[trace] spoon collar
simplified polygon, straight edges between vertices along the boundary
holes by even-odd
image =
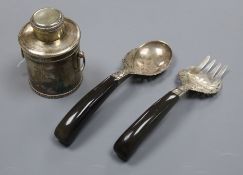
[[[116,79],[114,80],[119,80],[130,74],[130,73],[127,69],[123,69],[117,72],[112,74],[111,76],[112,76]]]

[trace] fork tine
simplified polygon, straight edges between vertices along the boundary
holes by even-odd
[[[210,59],[210,56],[208,56],[203,59],[203,60],[197,67],[201,70],[207,65]]]
[[[228,66],[226,65],[216,74],[215,79],[220,80],[222,79],[228,68]]]
[[[214,76],[219,72],[217,71],[221,70],[221,63],[218,64],[209,72],[212,78],[214,78]]]
[[[216,61],[215,59],[213,60],[209,63],[203,68],[203,71],[208,72],[214,65]]]

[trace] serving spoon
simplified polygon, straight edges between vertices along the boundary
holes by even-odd
[[[111,75],[99,84],[82,98],[66,115],[61,121],[56,128],[54,133],[57,138],[62,145],[68,146],[74,141],[79,132],[86,122],[91,116],[111,93],[120,84],[131,75],[137,75],[152,76],[157,75],[161,73],[167,69],[170,64],[172,56],[172,51],[168,44],[162,41],[151,41],[142,45],[137,48],[133,49],[129,52],[127,54],[123,60],[123,68],[119,71]]]

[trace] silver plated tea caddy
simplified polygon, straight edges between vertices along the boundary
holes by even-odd
[[[42,8],[34,13],[29,21],[21,30],[19,34],[18,39],[21,48],[22,56],[25,58],[29,75],[29,82],[32,89],[39,95],[50,98],[57,98],[65,96],[75,91],[80,86],[82,78],[82,72],[85,65],[85,60],[84,53],[80,49],[80,38],[81,34],[78,25],[73,21],[63,16],[63,15],[59,10],[52,8]],[[81,64],[80,58],[82,62]]]

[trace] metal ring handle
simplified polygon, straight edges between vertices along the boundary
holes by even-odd
[[[81,60],[82,58],[83,63],[81,68],[80,66],[80,71],[83,71],[85,66],[85,55],[83,51],[80,51],[78,54],[78,56]]]

